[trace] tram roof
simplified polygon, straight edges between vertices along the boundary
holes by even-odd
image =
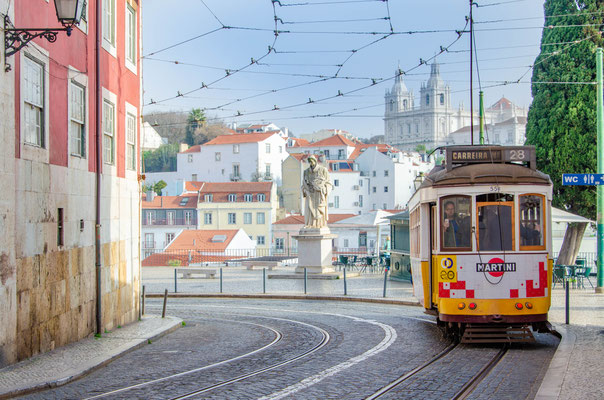
[[[511,164],[486,163],[484,164],[472,164],[461,166],[448,170],[443,166],[437,166],[427,175],[420,188],[455,185],[474,184],[487,184],[491,183],[504,184],[527,184],[552,185],[549,176],[539,171],[521,165]]]

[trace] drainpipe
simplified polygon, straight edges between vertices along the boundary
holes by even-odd
[[[95,221],[95,258],[96,280],[96,334],[102,334],[102,312],[101,263],[101,214],[100,210],[101,204],[101,175],[102,164],[101,160],[102,124],[102,92],[100,80],[100,56],[102,43],[101,42],[101,26],[102,4],[102,0],[96,0],[96,24],[95,28],[96,34],[95,73],[96,99],[96,147],[95,151],[96,161],[96,182]]]

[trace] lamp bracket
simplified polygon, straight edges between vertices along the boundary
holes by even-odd
[[[72,26],[67,26],[63,28],[45,29],[25,29],[13,28],[8,15],[5,15],[4,21],[5,35],[5,57],[12,56],[25,46],[32,40],[39,37],[43,37],[52,43],[56,41],[58,33],[62,31],[66,31],[68,36],[71,34]]]

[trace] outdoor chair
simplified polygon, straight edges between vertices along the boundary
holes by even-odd
[[[577,276],[579,280],[581,287],[585,288],[584,284],[584,280],[587,280],[590,284],[593,289],[594,287],[594,286],[590,279],[591,268],[589,267],[585,267],[581,273],[577,273]]]
[[[562,265],[555,265],[553,271],[553,288],[555,288],[557,282],[561,283],[564,288],[565,283],[566,269],[566,267]]]

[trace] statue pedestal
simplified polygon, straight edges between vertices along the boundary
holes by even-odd
[[[305,267],[308,274],[314,274],[331,273],[335,271],[332,265],[332,240],[338,236],[331,233],[328,227],[321,228],[301,228],[299,235],[293,236],[298,242],[298,265],[295,270],[296,273],[303,273]]]

